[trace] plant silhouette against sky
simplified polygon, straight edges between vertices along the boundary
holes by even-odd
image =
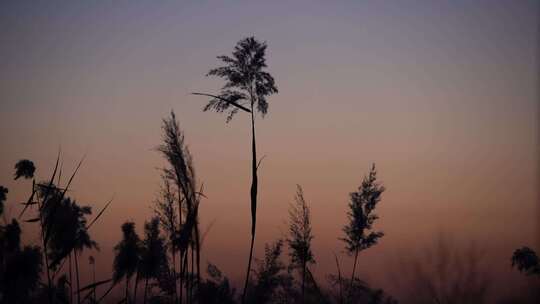
[[[225,80],[225,84],[218,95],[202,93],[192,93],[198,95],[213,97],[204,108],[204,111],[213,110],[220,113],[227,112],[227,123],[239,111],[249,112],[251,117],[252,153],[251,167],[252,171],[252,182],[250,190],[251,212],[251,240],[250,251],[242,298],[244,303],[251,269],[256,228],[256,217],[258,186],[256,141],[255,130],[255,111],[259,112],[263,117],[268,111],[267,97],[278,92],[274,79],[265,69],[267,68],[265,55],[267,46],[264,42],[260,42],[254,37],[249,37],[241,40],[237,43],[231,56],[222,55],[217,57],[224,65],[210,70],[206,76],[216,76]]]

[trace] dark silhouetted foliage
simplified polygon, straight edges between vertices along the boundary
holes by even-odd
[[[157,148],[165,157],[169,166],[163,169],[164,189],[160,203],[158,199],[156,210],[158,217],[165,220],[164,227],[167,232],[169,239],[172,237],[171,247],[173,260],[175,263],[175,251],[180,251],[180,295],[181,299],[184,285],[190,297],[193,293],[193,288],[200,280],[200,241],[198,212],[202,189],[197,191],[197,180],[190,151],[184,141],[184,135],[174,114],[171,110],[171,116],[163,121],[162,127],[163,133],[163,144]],[[190,248],[196,258],[190,262],[196,265],[196,269],[189,271],[188,252]],[[173,214],[175,208],[172,203],[177,199],[178,223]],[[176,186],[176,193],[172,192],[171,184]],[[174,265],[172,269],[174,278],[176,277]]]
[[[342,299],[342,298],[338,291],[334,290],[331,292],[331,296],[336,303],[349,304],[398,304],[397,300],[385,294],[383,290],[371,288],[367,283],[357,278],[356,277],[352,283],[349,279],[341,278],[335,275],[328,275],[328,281],[333,288],[338,289],[341,283],[343,290],[342,292],[348,296]]]
[[[289,212],[289,237],[287,241],[289,248],[289,253],[291,260],[290,265],[291,267],[299,270],[301,278],[301,289],[302,299],[304,299],[307,268],[309,264],[316,263],[311,248],[311,242],[313,238],[310,219],[310,210],[304,198],[303,190],[300,185],[297,185],[297,190],[295,198],[295,203],[290,205]]]
[[[519,271],[524,273],[528,275],[535,275],[540,276],[540,269],[539,258],[533,250],[528,247],[523,247],[516,250],[513,254],[511,259],[513,267],[516,267]]]
[[[9,191],[8,189],[2,186],[0,186],[0,215],[2,215],[4,210],[4,204],[7,198],[7,194]]]
[[[36,246],[26,246],[20,249],[20,238],[21,230],[17,221],[14,218],[11,223],[5,226],[0,226],[0,303],[25,303],[29,301],[33,293],[37,289],[42,268],[42,261],[40,248]]]
[[[126,297],[126,301],[128,301],[129,295],[129,282],[131,278],[137,271],[140,261],[142,253],[142,244],[140,239],[135,230],[135,224],[132,222],[126,222],[121,226],[123,238],[114,248],[115,254],[113,268],[113,281],[117,283],[124,278],[126,282],[126,288],[125,293]]]
[[[144,232],[145,230],[145,238],[142,242],[141,258],[138,269],[140,276],[145,280],[144,293],[144,303],[146,303],[148,288],[148,282],[152,279],[158,279],[163,265],[168,265],[166,252],[167,250],[164,239],[160,234],[159,219],[156,217],[149,222],[145,223]]]
[[[375,165],[373,165],[367,177],[365,177],[358,191],[350,194],[350,199],[348,215],[349,223],[343,229],[346,237],[341,239],[346,243],[347,252],[351,254],[368,248],[376,244],[379,238],[383,237],[383,233],[379,231],[372,231],[372,224],[379,218],[373,212],[380,200],[385,188],[377,183]]]
[[[283,240],[279,240],[269,245],[265,244],[265,254],[263,260],[256,260],[257,264],[258,264],[253,275],[253,285],[248,292],[247,299],[248,303],[273,303],[279,295],[279,289],[285,284],[290,283],[292,279],[286,269],[286,265],[281,261],[281,257],[283,246]]]
[[[199,303],[204,304],[232,304],[236,303],[234,299],[235,297],[235,290],[231,285],[228,278],[224,276],[217,266],[212,264],[208,264],[207,273],[208,277],[205,281],[200,284],[198,291],[198,299]]]
[[[225,80],[225,84],[222,88],[219,97],[213,99],[205,106],[204,111],[211,110],[218,112],[228,111],[227,121],[229,121],[240,108],[233,103],[242,105],[247,102],[252,111],[255,105],[257,110],[264,115],[268,112],[267,96],[278,92],[274,79],[265,69],[267,68],[265,54],[267,46],[266,43],[262,43],[253,37],[248,37],[239,41],[235,47],[231,57],[224,55],[216,57],[224,63],[222,67],[211,69],[206,76],[216,76]]]
[[[16,180],[21,177],[23,177],[27,179],[33,178],[34,174],[34,173],[36,169],[32,161],[25,159],[18,161],[15,166],[16,173],[14,179]]]
[[[72,201],[69,197],[61,200],[62,201],[49,200],[42,210],[44,218],[50,218],[54,217],[53,222],[50,226],[51,231],[48,246],[49,244],[48,253],[49,257],[52,262],[50,266],[55,267],[71,253],[75,250],[79,252],[85,249],[97,249],[98,245],[90,236],[87,230],[87,221],[86,216],[92,214],[91,207],[87,206],[79,206],[76,201]],[[53,208],[52,204],[56,205]]]
[[[41,249],[36,246],[25,246],[22,250],[18,251],[7,261],[4,275],[6,279],[3,292],[7,303],[14,303],[27,297],[37,288],[42,268]]]
[[[381,199],[381,195],[386,189],[377,182],[375,165],[373,164],[369,174],[363,180],[361,185],[357,191],[350,194],[349,210],[347,214],[349,222],[343,229],[346,237],[341,239],[346,243],[346,249],[349,254],[354,254],[354,263],[350,282],[354,281],[355,272],[357,263],[358,253],[376,244],[379,239],[383,236],[382,232],[372,230],[373,223],[378,219],[377,215],[373,213],[375,208]]]
[[[2,249],[2,253],[7,252],[5,253],[10,253],[19,250],[20,245],[20,241],[21,229],[19,224],[17,220],[12,219],[11,223],[5,226],[1,227],[0,234],[0,245]]]

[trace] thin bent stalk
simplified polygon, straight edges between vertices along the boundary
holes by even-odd
[[[183,266],[184,270],[185,281],[186,289],[186,303],[189,304],[190,302],[189,294],[190,288],[189,269],[189,248],[188,246],[184,253],[184,258],[183,256],[184,264]]]
[[[197,288],[199,288],[200,284],[200,235],[199,231],[198,214],[198,208],[202,194],[203,190],[203,186],[201,185],[198,195],[197,202],[197,204],[195,208],[195,219],[196,221],[194,227],[196,256],[196,265],[197,277],[196,275],[197,281]],[[193,268],[192,271],[193,273]]]
[[[196,267],[197,277],[196,275],[197,281],[197,288],[199,288],[200,284],[200,243],[199,234],[198,223],[195,227],[195,234],[196,234],[195,238],[196,244],[195,242],[196,250]]]
[[[76,278],[77,284],[77,290],[79,291],[80,289],[79,271],[78,259],[77,255],[77,251],[76,250],[74,251],[75,263]],[[80,292],[77,292],[77,303],[80,304],[81,304],[80,293]]]
[[[43,245],[44,251],[44,257],[45,261],[47,278],[48,282],[48,291],[49,303],[52,304],[53,302],[53,298],[52,285],[48,259],[47,250],[47,246],[45,240],[44,225],[43,220],[41,214],[39,217],[40,221],[41,231],[41,237]]]
[[[49,304],[53,303],[53,295],[51,278],[47,253],[47,244],[45,235],[43,218],[41,213],[41,209],[46,201],[48,197],[50,190],[47,190],[43,199],[41,206],[38,201],[39,216],[41,232],[41,237],[43,248],[45,263],[46,267],[46,271],[48,283],[48,296]],[[57,157],[55,168],[53,174],[49,183],[49,187],[51,187],[55,177],[58,167],[60,156],[60,151]],[[34,187],[35,183],[33,181],[33,192],[35,191]]]
[[[144,297],[143,304],[146,304],[147,297],[148,283],[148,279],[146,276],[145,280],[144,295]]]
[[[194,248],[192,243],[191,252],[191,265],[190,280],[191,280],[189,296],[190,302],[192,302],[193,298],[194,277]]]
[[[186,303],[189,304],[190,302],[191,284],[190,280],[189,265],[189,255],[190,257],[189,250],[189,246],[186,251],[185,262],[186,286]]]
[[[343,302],[342,284],[342,280],[340,267],[339,262],[336,254],[334,253],[336,263],[338,274],[339,293],[340,299],[340,303],[342,304]]]
[[[137,271],[135,279],[134,294],[134,298],[133,296],[134,302],[135,304],[137,301],[137,293],[139,278],[139,271]]]
[[[349,293],[351,293],[352,292],[354,280],[356,267],[357,263],[357,260],[359,251],[357,248],[355,252],[355,257],[353,267],[351,278],[350,288]]]
[[[302,303],[305,303],[305,288],[306,270],[306,264],[307,263],[303,262],[302,279],[302,287],[301,285],[302,291],[301,289],[302,295]]]
[[[95,304],[97,299],[96,292],[96,287],[94,287],[93,290],[93,300]],[[95,265],[94,263],[93,268],[93,284],[96,284],[95,266]]]
[[[182,304],[183,300],[183,277],[184,273],[183,256],[183,251],[181,248],[179,255],[180,277],[180,295],[179,293],[180,304]]]
[[[179,294],[179,303],[182,304],[183,302],[183,279],[185,270],[184,267],[183,261],[184,253],[184,249],[183,251],[180,247],[179,254],[179,267],[180,265],[179,273],[180,271],[179,280],[180,289]],[[178,201],[179,225],[179,230],[182,229],[182,204],[183,200],[180,194],[180,193],[184,193],[183,188],[180,183],[178,173],[177,174],[177,181]],[[176,287],[176,277],[175,279],[175,289]]]
[[[174,302],[175,304],[178,303],[177,283],[176,264],[176,252],[173,244],[172,249],[172,257],[173,269],[174,287]]]
[[[72,253],[70,252],[68,256],[69,258],[69,279],[70,285],[69,283],[70,291],[70,303],[73,303],[73,288],[72,271],[72,257],[71,259]]]
[[[256,149],[255,128],[255,124],[253,112],[253,101],[251,104],[251,114],[252,136],[252,182],[250,194],[251,202],[252,227],[251,232],[251,238],[250,251],[247,270],[243,293],[242,298],[242,303],[245,303],[245,299],[251,270],[251,266],[253,254],[254,240],[255,240],[256,216],[257,199],[258,185],[257,168],[256,159]]]
[[[129,304],[129,278],[127,275],[125,281],[126,279],[125,294],[125,298],[126,304]]]

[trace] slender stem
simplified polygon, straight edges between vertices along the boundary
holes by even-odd
[[[181,249],[179,253],[180,279],[180,289],[179,300],[180,304],[182,304],[183,300],[183,277],[184,273],[183,264],[183,253]],[[182,200],[180,196],[181,192],[182,193],[180,185],[178,181],[177,185],[178,193],[178,202],[179,222],[179,232],[181,228],[182,230]],[[175,281],[175,287],[176,285],[176,279]]]
[[[126,279],[125,294],[125,299],[127,304],[129,304],[129,276],[126,275],[125,281]]]
[[[305,303],[305,287],[306,269],[306,263],[303,263],[302,280],[302,298],[302,303]]]
[[[148,283],[148,277],[146,277],[145,280],[144,295],[143,304],[146,304],[147,297]]]
[[[186,255],[184,263],[185,263],[186,282],[186,304],[189,304],[191,299],[189,297],[190,289],[191,287],[189,275],[189,245],[186,251]]]
[[[195,227],[195,231],[196,259],[196,267],[197,277],[196,275],[197,280],[196,281],[197,285],[197,289],[199,289],[200,285],[200,237],[199,233],[198,220]],[[197,302],[199,302],[199,301],[197,298]]]
[[[137,292],[139,280],[139,272],[137,269],[135,280],[134,292],[133,303],[136,303],[137,301]]]
[[[191,254],[191,272],[190,276],[192,283],[191,281],[190,298],[190,303],[192,300],[193,296],[194,278],[194,267],[195,263],[194,258],[194,249],[192,245]]]
[[[72,253],[69,253],[68,258],[69,256],[69,269],[70,293],[70,303],[73,303],[73,288],[72,271]]]
[[[44,228],[43,217],[41,212],[41,208],[42,208],[46,198],[47,198],[47,195],[46,195],[41,205],[38,203],[39,216],[41,231],[41,238],[43,246],[43,254],[45,262],[47,278],[48,282],[48,296],[49,304],[53,304],[53,296],[51,279],[48,260],[47,251],[47,245],[45,241],[45,233]],[[32,190],[34,193],[35,187],[35,183],[33,180]],[[52,184],[52,179],[51,182]]]
[[[93,268],[93,283],[95,286],[96,280],[95,263],[94,261]],[[96,303],[96,288],[94,285],[93,292],[94,303]]]
[[[80,304],[81,304],[80,293],[80,285],[79,274],[79,270],[78,255],[76,250],[74,250],[75,264],[76,275],[77,287],[77,303]]]
[[[183,257],[184,255],[183,250],[180,250],[179,254],[180,272],[180,295],[179,293],[180,304],[182,304],[183,300],[183,282],[184,270]]]
[[[359,251],[357,248],[355,252],[355,257],[353,267],[351,278],[350,288],[349,292],[349,296],[353,295],[351,294],[353,287],[354,280],[355,276],[355,272],[356,268],[358,255]]]
[[[172,256],[173,270],[174,288],[174,302],[175,304],[178,303],[177,284],[176,265],[176,252],[173,244],[172,249]]]
[[[252,137],[252,182],[250,194],[251,202],[251,214],[252,218],[251,237],[250,251],[247,270],[243,293],[242,298],[242,303],[245,303],[245,299],[247,291],[251,269],[255,236],[256,220],[257,195],[258,187],[257,167],[256,160],[257,159],[256,152],[255,127],[255,125],[253,110],[253,102],[251,102],[251,115]]]
[[[248,264],[247,272],[245,281],[243,294],[242,297],[242,302],[240,303],[245,303],[245,299],[247,292],[248,284],[249,280],[249,276],[251,269],[251,264],[253,253],[253,249],[254,239],[255,235],[253,233],[251,236],[251,241],[249,257]]]
[[[185,278],[186,292],[186,303],[188,303],[188,289],[189,281],[186,275],[186,271],[188,271],[188,264],[187,266],[188,258],[188,249],[186,249],[182,254],[182,262],[183,260],[182,269],[182,275],[183,277],[186,276]]]
[[[44,249],[44,254],[46,267],[46,271],[48,283],[48,287],[49,303],[53,303],[53,298],[52,285],[50,273],[48,260],[47,253],[47,249],[46,244],[44,240],[44,235],[42,232],[42,237]]]
[[[339,262],[337,256],[334,252],[338,275],[339,290],[340,304],[344,303],[343,302],[343,298],[342,285],[342,280],[340,267]]]
[[[186,303],[189,304],[191,301],[190,297],[191,289],[191,281],[189,267],[189,252],[190,248],[188,245],[186,252],[185,262],[186,268],[185,266],[186,276]]]

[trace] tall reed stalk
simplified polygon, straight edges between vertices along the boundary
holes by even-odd
[[[227,123],[239,111],[250,113],[251,131],[251,173],[252,177],[250,191],[251,232],[250,248],[242,298],[244,304],[248,287],[252,263],[256,229],[256,218],[258,187],[258,180],[257,169],[258,169],[255,130],[255,111],[259,112],[264,116],[268,109],[267,97],[278,92],[273,77],[265,70],[267,66],[265,56],[267,45],[258,41],[252,36],[239,41],[235,47],[231,57],[223,55],[217,57],[226,65],[209,70],[207,75],[223,78],[226,82],[218,95],[202,93],[192,93],[196,95],[208,96],[212,98],[204,108],[204,111],[213,110],[217,112],[228,112]]]

